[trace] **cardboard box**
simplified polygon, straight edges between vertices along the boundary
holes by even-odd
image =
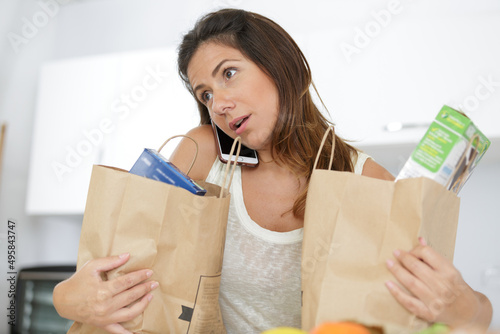
[[[445,105],[438,114],[422,139],[398,175],[396,180],[414,177],[428,177],[457,193],[459,192],[477,164],[485,153],[491,143],[466,115]]]
[[[206,190],[199,185],[188,176],[186,175],[159,153],[155,150],[151,149],[145,149],[131,169],[130,173],[167,183],[172,185],[181,187],[195,194],[204,196],[206,194]]]

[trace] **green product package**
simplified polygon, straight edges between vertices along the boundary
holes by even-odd
[[[438,114],[400,172],[396,180],[415,177],[428,177],[443,185],[448,189],[458,193],[488,148],[491,143],[467,116],[445,105]]]

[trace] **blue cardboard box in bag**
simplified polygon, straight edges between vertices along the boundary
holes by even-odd
[[[167,183],[172,185],[184,188],[194,194],[202,196],[206,194],[206,190],[199,185],[175,166],[159,153],[155,150],[151,149],[145,149],[131,169],[130,173]]]

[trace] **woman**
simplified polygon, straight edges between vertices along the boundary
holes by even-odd
[[[240,136],[245,145],[257,151],[261,163],[256,167],[240,167],[236,171],[231,189],[232,197],[221,283],[220,302],[227,333],[259,333],[266,329],[283,325],[300,327],[300,261],[303,219],[307,186],[315,156],[323,134],[329,125],[312,101],[310,93],[311,74],[305,58],[290,36],[274,22],[257,14],[229,9],[206,15],[184,38],[179,50],[178,62],[180,75],[197,101],[202,124],[188,133],[202,146],[190,175],[193,179],[205,179],[209,182],[221,183],[223,166],[218,160],[210,120],[231,136]],[[444,322],[452,326],[472,325],[487,328],[491,319],[491,305],[487,299],[467,286],[455,268],[421,240],[420,245],[409,252],[395,251],[395,260],[388,260],[387,265],[398,283],[387,282],[388,289],[403,306],[425,320]],[[119,323],[133,318],[143,312],[151,298],[149,292],[158,285],[153,282],[143,283],[152,273],[147,269],[128,274],[113,281],[101,282],[100,273],[120,266],[128,260],[128,254],[90,261],[71,278],[59,285],[54,292],[54,303],[61,316],[102,327],[112,333],[128,333]],[[366,155],[337,137],[333,169],[393,181],[393,176]],[[170,160],[181,169],[186,170],[193,155],[192,145],[182,141]],[[320,158],[320,168],[326,168],[328,156]],[[452,300],[449,296],[459,290],[460,294]],[[405,292],[399,285],[406,287],[410,293]],[[438,300],[440,308],[432,307]],[[129,303],[140,300],[128,308]]]

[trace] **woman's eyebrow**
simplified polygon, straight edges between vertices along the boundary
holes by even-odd
[[[219,62],[212,72],[212,77],[215,77],[222,66],[225,62],[232,61],[240,61],[240,59],[224,59],[220,62]],[[196,96],[196,91],[200,89],[206,85],[202,84],[199,84],[201,85],[197,85],[193,90],[193,92]]]
[[[240,59],[225,59],[223,60],[216,66],[212,72],[212,77],[215,77],[217,73],[220,69],[222,65],[226,62],[231,61],[237,61]]]

